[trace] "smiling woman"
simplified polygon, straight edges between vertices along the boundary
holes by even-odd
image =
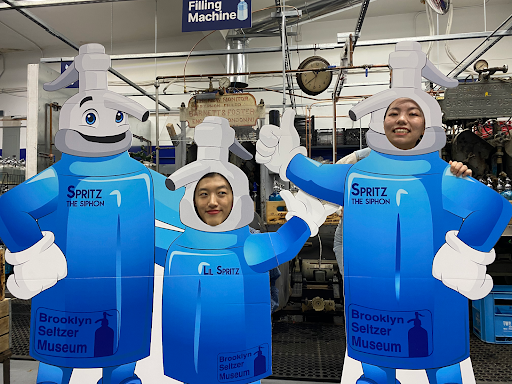
[[[425,130],[425,118],[422,110],[414,100],[407,98],[399,98],[392,102],[386,112],[384,120],[384,128],[385,134],[389,141],[397,148],[405,150],[414,148],[420,142]]]

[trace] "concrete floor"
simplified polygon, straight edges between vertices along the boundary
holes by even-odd
[[[38,366],[38,362],[30,360],[11,360],[11,384],[35,384],[36,382]],[[265,379],[260,381],[263,384],[318,384],[313,382],[299,381],[277,380],[269,380]],[[3,383],[3,372],[0,368],[0,383]],[[82,383],[85,384],[96,384],[96,380],[94,380]],[[151,384],[159,384],[157,383],[148,383]],[[493,384],[491,383],[484,383],[487,384]]]
[[[29,360],[11,360],[11,384],[35,384],[37,375],[38,362]],[[285,380],[264,379],[260,381],[263,384],[326,384],[324,383],[313,382],[307,381]],[[512,384],[512,383],[507,383],[481,382],[477,382],[477,384]],[[89,380],[83,382],[83,384],[97,384],[95,379],[91,381]],[[0,383],[3,383],[3,373],[0,368]],[[159,384],[157,383],[148,383],[151,384]]]

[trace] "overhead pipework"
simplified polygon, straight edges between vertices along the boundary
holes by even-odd
[[[234,33],[226,35],[227,51],[236,50],[238,53],[229,53],[226,57],[226,68],[228,74],[247,73],[248,71],[248,66],[247,53],[244,52],[248,47],[249,43],[249,39],[239,34]],[[230,76],[230,87],[241,89],[248,87],[249,76],[245,74]]]

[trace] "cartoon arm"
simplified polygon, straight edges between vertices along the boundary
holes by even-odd
[[[286,203],[288,211],[286,218],[288,220],[277,232],[254,234],[248,238],[244,245],[244,255],[249,266],[256,272],[265,272],[279,265],[292,259],[298,254],[308,237],[316,236],[318,229],[325,221],[328,215],[335,212],[337,206],[329,204],[324,204],[319,200],[300,190],[295,197],[288,191],[282,191],[281,194]]]
[[[165,263],[167,251],[170,246],[184,231],[185,227],[180,221],[179,210],[179,204],[185,192],[185,188],[181,188],[175,191],[169,190],[166,186],[166,177],[156,172],[149,170],[153,180],[155,205],[155,263],[163,267]]]
[[[52,212],[57,208],[58,196],[58,181],[56,173],[51,167],[18,186],[0,197],[0,236],[7,247],[6,256],[6,261],[14,266],[14,274],[7,280],[7,286],[10,292],[15,296],[22,299],[29,299],[42,291],[51,287],[67,275],[67,263],[64,255],[59,247],[55,243],[55,235],[49,231],[41,231],[36,220]]]
[[[352,164],[322,164],[308,158],[299,154],[294,157],[289,164],[286,173],[287,177],[291,181],[298,187],[314,197],[342,206],[343,202],[346,176]]]
[[[448,166],[443,177],[443,208],[452,213],[464,219],[459,231],[450,231],[445,235],[446,243],[438,250],[433,263],[433,276],[441,281],[450,288],[455,290],[470,299],[475,300],[485,297],[491,290],[493,286],[492,278],[486,274],[486,265],[491,264],[495,258],[494,245],[502,234],[512,215],[512,205],[498,194],[486,186],[472,178],[458,178],[452,175]]]
[[[339,205],[343,205],[344,185],[345,178],[350,166],[348,165],[337,165],[327,164],[323,165],[306,157],[306,149],[300,146],[300,138],[294,126],[295,111],[288,110],[283,114],[281,127],[266,125],[262,127],[256,147],[257,151],[256,158],[257,162],[264,165],[270,170],[279,174],[282,180],[286,181],[290,180],[301,189],[313,196]]]

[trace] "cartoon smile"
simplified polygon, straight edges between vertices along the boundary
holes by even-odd
[[[102,143],[114,143],[122,141],[126,136],[126,132],[117,135],[100,137],[96,136],[91,136],[83,134],[77,131],[84,139],[91,142]]]

